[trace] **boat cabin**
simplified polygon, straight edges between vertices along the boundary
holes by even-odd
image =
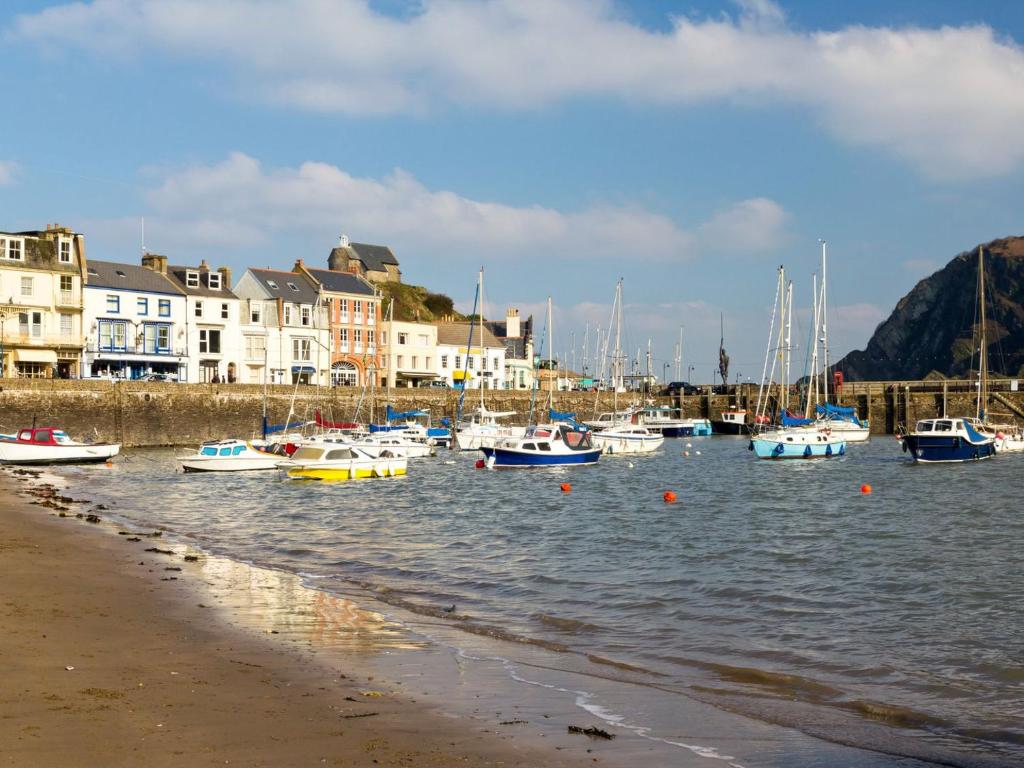
[[[15,438],[18,443],[29,443],[37,445],[65,445],[73,442],[69,436],[63,430],[51,427],[43,427],[39,428],[29,428],[20,430]]]
[[[915,433],[961,433],[963,430],[963,419],[950,419],[927,419],[918,421],[915,427]]]
[[[562,441],[569,449],[576,451],[584,451],[593,449],[590,431],[577,430],[561,425],[539,425],[527,431],[519,447],[523,450],[548,452],[552,450],[552,442]]]
[[[720,414],[722,422],[729,424],[745,425],[746,414],[746,410],[731,410],[721,412]]]

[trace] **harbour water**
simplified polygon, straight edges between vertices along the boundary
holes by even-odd
[[[1024,764],[1024,521],[1020,513],[1022,456],[1003,456],[974,465],[910,466],[892,438],[880,437],[840,458],[819,462],[771,462],[754,460],[742,438],[669,439],[655,456],[603,458],[596,467],[495,472],[473,468],[478,454],[445,453],[412,462],[405,478],[329,484],[281,480],[275,473],[185,475],[175,470],[174,450],[132,451],[113,467],[61,468],[73,495],[106,502],[124,522],[165,530],[207,552],[292,574],[330,594],[373,600],[399,621],[424,619],[418,634],[471,655],[481,642],[500,657],[502,644],[554,656],[595,684],[578,681],[589,711],[669,743],[684,742],[674,710],[684,698],[837,743],[949,765]],[[496,671],[514,688],[518,677],[499,664]],[[662,501],[666,489],[677,493],[677,504]],[[786,765],[754,759],[742,765]]]

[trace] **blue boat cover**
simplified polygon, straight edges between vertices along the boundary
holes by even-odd
[[[840,406],[829,403],[817,406],[817,415],[824,417],[828,417],[837,420],[847,421],[859,426],[863,426],[856,415],[856,409],[853,407],[848,407]]]
[[[787,410],[782,413],[781,421],[782,425],[788,427],[809,425],[813,423],[812,419],[801,418],[792,416]]]
[[[975,430],[970,423],[965,420],[963,424],[971,443],[983,443],[989,441],[989,439]]]
[[[425,411],[417,410],[402,412],[395,411],[389,404],[386,409],[386,421],[413,419],[419,417],[423,417],[428,415]]]
[[[287,424],[271,425],[267,424],[264,428],[264,434],[270,434],[300,428],[304,425],[304,422],[300,421]]]
[[[557,421],[575,422],[575,412],[560,412],[554,409],[549,409],[549,417],[552,421],[559,422]]]

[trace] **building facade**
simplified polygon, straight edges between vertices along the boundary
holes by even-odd
[[[359,386],[380,381],[383,370],[381,350],[381,298],[372,284],[357,274],[329,269],[309,268],[299,259],[292,270],[304,276],[318,288],[322,307],[326,307],[331,340],[330,378],[332,386]]]
[[[55,225],[43,231],[0,232],[0,377],[70,378],[79,375],[83,346],[83,288],[86,264],[84,236],[66,228]]]
[[[188,343],[185,323],[186,297],[166,276],[141,266],[94,260],[88,263],[84,293],[83,321],[86,329],[81,374],[83,378],[137,379],[154,373],[181,382],[187,380]]]
[[[508,389],[531,390],[534,386],[536,365],[532,333],[533,323],[532,316],[522,319],[518,309],[509,307],[504,321],[485,321],[485,325],[505,347],[505,371],[504,386]]]
[[[396,321],[385,321],[383,325],[384,337],[387,343],[385,366],[388,387],[415,387],[422,386],[438,379],[438,327],[432,324]]]
[[[401,272],[398,261],[389,247],[384,246],[350,242],[346,235],[341,235],[337,246],[333,248],[328,257],[328,268],[332,271],[356,274],[371,282],[401,282]]]
[[[240,309],[243,314],[240,330],[243,362],[243,381],[254,383],[288,384],[292,383],[330,385],[331,339],[327,307],[321,301],[319,287],[301,273],[251,268],[238,280],[233,292],[240,300]]]
[[[241,302],[231,289],[231,270],[225,266],[213,271],[204,260],[197,266],[168,265],[167,257],[154,254],[145,254],[142,260],[143,266],[163,274],[186,296],[185,322],[188,356],[187,381],[195,383],[233,383],[240,380],[243,351],[241,328]]]
[[[485,327],[481,338],[480,323],[457,322],[443,322],[437,324],[437,376],[453,387],[471,389],[505,389],[505,345],[496,338],[492,332]]]

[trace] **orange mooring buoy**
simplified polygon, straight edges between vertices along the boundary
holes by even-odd
[[[476,469],[480,469],[485,468],[486,464],[485,460],[482,459],[478,459],[475,463],[475,467]]]
[[[872,489],[871,485],[867,484],[862,484],[860,488],[861,493],[866,495],[872,493]]]
[[[567,483],[563,483],[559,485],[562,492],[567,493],[571,492],[571,484]]]
[[[664,492],[663,499],[665,503],[675,503],[677,499],[677,494],[673,491],[669,490]]]

